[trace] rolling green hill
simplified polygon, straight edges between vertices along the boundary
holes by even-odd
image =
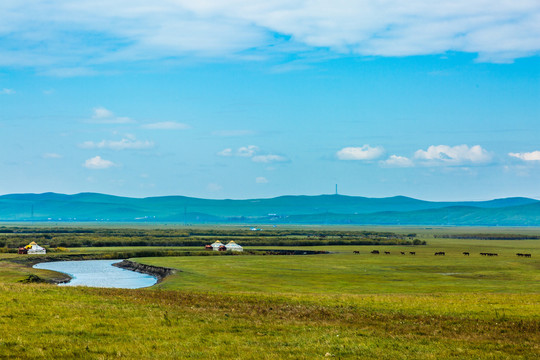
[[[335,195],[303,196],[287,196],[265,199],[231,200],[214,200],[175,196],[140,198],[132,198],[93,193],[83,193],[72,195],[46,193],[42,194],[13,194],[0,196],[0,221],[90,221],[139,222],[240,223],[341,224],[432,225],[540,226],[540,201],[527,198],[509,198],[478,202],[430,202],[402,196],[383,198],[372,198]]]

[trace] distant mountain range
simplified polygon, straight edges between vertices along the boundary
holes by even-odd
[[[540,226],[540,200],[517,197],[474,202],[430,202],[402,196],[383,198],[373,198],[337,195],[301,196],[283,196],[266,199],[232,200],[214,200],[177,196],[138,198],[121,197],[96,193],[83,193],[72,195],[52,193],[41,194],[13,194],[0,196],[0,221],[61,221],[156,222],[200,224],[206,223],[289,224],[348,224],[371,225],[448,225],[471,226]]]

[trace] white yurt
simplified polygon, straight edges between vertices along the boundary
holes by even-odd
[[[214,251],[218,251],[220,246],[222,246],[225,244],[221,243],[218,239],[217,241],[212,244],[211,243],[212,248]]]
[[[239,245],[233,241],[231,241],[226,245],[225,245],[227,250],[230,251],[243,251],[243,248]]]
[[[27,250],[27,254],[44,254],[46,253],[46,249],[38,245],[34,242],[32,242],[24,248],[28,249]]]

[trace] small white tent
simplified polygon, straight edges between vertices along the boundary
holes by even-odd
[[[226,245],[225,245],[227,250],[230,251],[243,251],[243,248],[239,245],[233,241],[231,241]]]
[[[218,251],[220,246],[224,246],[223,242],[222,244],[219,240],[217,241],[212,244],[211,243],[212,248],[214,251]]]
[[[26,246],[27,252],[27,254],[45,254],[46,252],[46,250],[42,247],[38,245],[34,242],[31,242],[30,244]]]

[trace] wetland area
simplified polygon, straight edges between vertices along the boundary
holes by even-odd
[[[6,226],[0,240],[3,251],[0,255],[0,304],[3,310],[0,320],[0,358],[133,358],[308,359],[332,357],[346,359],[449,359],[466,358],[489,359],[536,359],[540,354],[540,240],[540,229],[432,228],[363,228],[351,227],[264,229],[257,233],[241,227],[230,228],[140,227],[119,226],[106,228],[96,227]],[[93,286],[58,286],[53,284],[67,278],[58,270],[73,277],[72,285],[95,269],[98,263],[106,272]],[[147,277],[150,285],[136,289],[101,287],[128,276]],[[233,240],[244,247],[245,253],[206,251],[203,246],[216,240],[223,242]],[[123,259],[132,267],[163,269],[160,279],[110,266]],[[16,247],[34,241],[48,249],[47,255],[17,255]],[[516,253],[531,253],[531,258],[517,257]],[[481,253],[498,254],[489,257]]]

